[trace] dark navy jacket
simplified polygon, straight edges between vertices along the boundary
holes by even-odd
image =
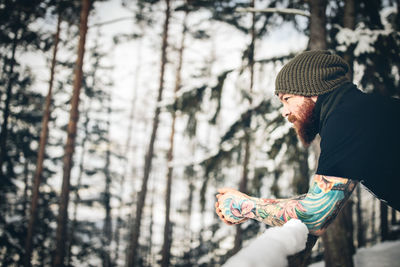
[[[357,89],[355,85],[349,83],[342,87],[324,95],[318,97],[315,110],[319,120],[319,133],[321,137],[321,152],[318,164],[317,174],[359,180],[374,194],[380,199],[385,201],[395,209],[400,210],[400,99],[388,98],[373,94],[366,94]]]

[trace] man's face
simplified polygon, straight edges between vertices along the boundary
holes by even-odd
[[[312,97],[306,97],[297,95],[289,94],[283,94],[281,93],[278,95],[283,105],[282,111],[282,115],[288,119],[294,126],[295,130],[304,146],[310,145],[313,140],[318,132],[318,126],[319,120],[315,117],[313,112],[317,98],[316,96]]]

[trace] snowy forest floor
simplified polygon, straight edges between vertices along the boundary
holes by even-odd
[[[358,249],[355,255],[353,256],[355,267],[400,267],[400,239],[395,241],[388,241],[381,243],[375,245],[371,247]],[[323,261],[312,264],[308,267],[324,267],[325,265]]]

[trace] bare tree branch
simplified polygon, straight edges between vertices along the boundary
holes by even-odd
[[[239,12],[250,12],[257,13],[255,12],[262,13],[279,13],[286,14],[299,15],[307,17],[311,17],[310,16],[309,12],[304,11],[299,9],[277,8],[267,8],[263,9],[247,8],[238,8],[234,11]]]
[[[89,26],[89,28],[99,27],[110,24],[122,21],[128,20],[132,20],[135,18],[132,16],[128,16],[130,17],[123,17],[107,21],[96,23]]]

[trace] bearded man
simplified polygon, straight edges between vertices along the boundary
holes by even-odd
[[[318,167],[307,194],[287,199],[265,199],[252,197],[233,189],[226,188],[220,189],[215,206],[218,216],[226,223],[230,225],[241,223],[249,219],[255,219],[272,226],[282,225],[292,218],[299,219],[306,224],[311,234],[321,235],[336,216],[359,182],[363,183],[371,192],[394,208],[400,211],[400,100],[362,92],[346,77],[349,67],[342,58],[327,51],[306,51],[297,56],[284,66],[277,76],[275,93],[283,104],[282,115],[292,123],[301,142],[306,146],[310,145],[318,133],[321,137],[320,148],[321,152],[318,162]]]

